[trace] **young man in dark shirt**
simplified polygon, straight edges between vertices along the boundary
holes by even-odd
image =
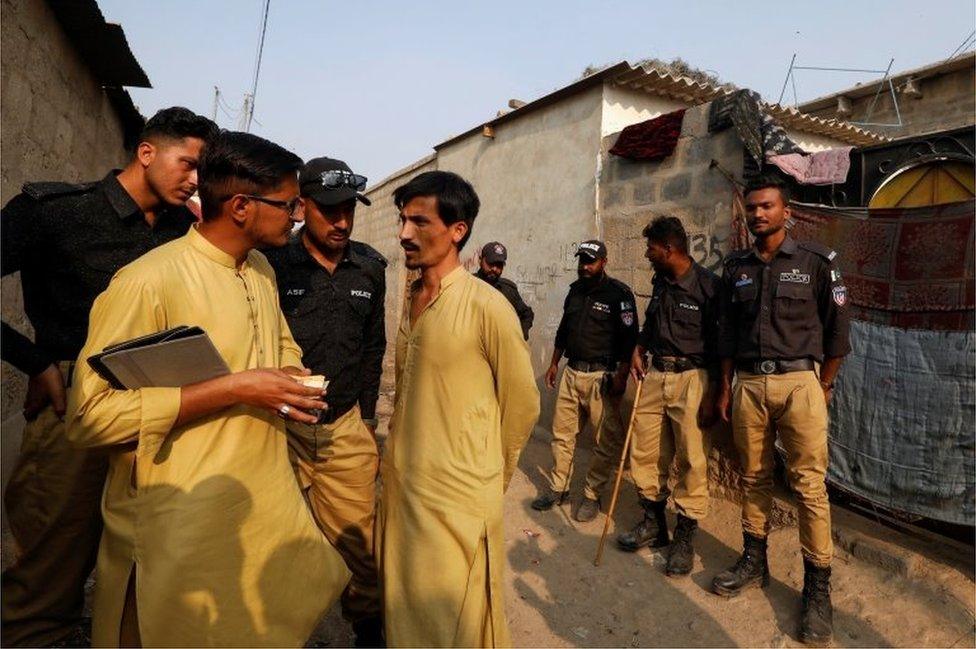
[[[563,317],[557,330],[551,364],[545,376],[546,386],[555,388],[559,361],[565,353],[568,358],[559,386],[552,426],[553,467],[549,484],[532,503],[532,508],[543,511],[560,502],[568,493],[575,447],[584,414],[588,416],[595,432],[594,456],[587,475],[583,498],[576,512],[576,520],[583,522],[593,520],[599,512],[600,493],[609,480],[621,449],[623,433],[619,410],[620,397],[625,390],[631,354],[637,337],[638,327],[634,297],[630,287],[606,274],[607,250],[602,241],[590,240],[581,243],[577,252],[579,279],[571,285],[564,304]]]
[[[688,254],[688,237],[679,219],[672,217],[658,217],[642,231],[647,240],[646,256],[654,269],[653,288],[645,316],[645,323],[630,363],[635,380],[643,380],[640,399],[635,405],[634,427],[630,452],[631,474],[637,487],[644,516],[633,530],[618,536],[618,546],[631,552],[645,546],[659,547],[669,544],[665,508],[669,494],[668,480],[672,463],[677,459],[677,479],[671,496],[677,513],[677,524],[669,551],[665,571],[668,576],[685,575],[691,571],[693,560],[692,538],[700,520],[707,514],[709,496],[707,478],[707,446],[702,429],[714,421],[715,380],[718,368],[717,343],[721,285],[718,277],[692,260]]]
[[[101,181],[79,184],[56,182],[29,183],[2,210],[2,276],[20,271],[26,313],[35,332],[33,341],[3,322],[2,329],[2,357],[30,377],[24,406],[25,426],[20,456],[7,487],[5,499],[8,521],[21,554],[2,577],[2,623],[6,646],[46,646],[69,635],[82,613],[85,581],[93,568],[101,531],[100,501],[107,468],[104,454],[73,449],[64,440],[65,387],[70,383],[73,366],[86,338],[91,305],[119,269],[155,247],[184,235],[196,218],[184,204],[197,188],[197,165],[206,142],[216,134],[216,124],[182,107],[163,109],[148,121],[131,160],[123,170],[110,172]]]
[[[719,347],[721,370],[717,408],[723,419],[731,421],[742,472],[744,552],[736,563],[713,579],[713,592],[731,598],[746,588],[769,585],[766,551],[773,473],[773,440],[778,436],[786,452],[786,473],[797,496],[799,526],[805,576],[801,609],[800,640],[817,646],[829,643],[832,636],[832,609],[829,596],[830,565],[833,553],[829,504],[826,488],[828,411],[834,380],[845,355],[850,352],[847,290],[836,264],[836,253],[819,243],[794,241],[785,228],[790,216],[788,187],[775,180],[759,180],[746,190],[747,224],[756,241],[753,247],[727,256],[723,276],[725,288],[720,326]]]
[[[386,260],[368,245],[351,240],[357,201],[369,206],[369,200],[359,192],[365,188],[367,178],[353,173],[345,162],[324,157],[308,161],[298,180],[306,208],[304,226],[283,248],[271,249],[265,253],[275,270],[282,310],[303,353],[303,365],[329,381],[326,400],[329,407],[316,426],[290,425],[289,442],[298,467],[298,476],[319,527],[340,552],[354,575],[342,599],[343,615],[353,624],[358,646],[376,646],[382,642],[381,607],[373,540],[373,523],[375,515],[375,481],[378,469],[378,452],[375,437],[377,403],[386,338],[384,309]]]

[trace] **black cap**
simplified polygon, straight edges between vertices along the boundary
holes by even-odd
[[[586,256],[591,260],[606,259],[607,255],[607,250],[605,245],[602,241],[596,240],[589,240],[581,243],[575,255],[576,256]]]
[[[354,198],[368,206],[372,202],[366,197],[348,185],[332,189],[325,188],[322,183],[322,173],[338,170],[352,173],[350,168],[344,161],[323,157],[308,160],[299,176],[300,191],[302,196],[311,198],[318,204],[325,207],[339,204]]]
[[[488,264],[500,263],[504,264],[507,260],[507,250],[504,245],[498,242],[490,242],[484,245],[481,252],[481,256]]]

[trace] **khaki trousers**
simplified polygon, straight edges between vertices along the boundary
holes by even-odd
[[[619,409],[620,398],[606,395],[602,389],[605,372],[580,372],[566,367],[563,372],[558,391],[552,427],[553,439],[551,445],[554,463],[550,478],[550,487],[557,492],[569,491],[570,475],[577,438],[586,416],[594,429],[596,441],[593,450],[593,456],[586,480],[584,495],[591,499],[598,499],[601,492],[613,474],[622,448],[623,432]]]
[[[5,503],[8,523],[19,551],[16,561],[2,574],[2,594],[0,598],[3,646],[49,646],[72,632],[82,615],[85,583],[95,564],[102,527],[100,506],[108,465],[104,452],[74,449],[65,441],[64,426],[51,407],[47,407],[32,421],[26,424],[19,456],[6,490]],[[68,363],[61,363],[62,372],[68,371]]]
[[[698,410],[709,383],[706,369],[689,370],[681,373],[662,372],[650,367],[643,381],[640,399],[634,406],[636,410],[630,450],[631,475],[641,497],[653,501],[665,500],[668,496],[668,480],[672,462],[677,461],[676,481],[671,495],[677,512],[687,517],[698,520],[706,516],[709,498],[707,475],[707,451],[705,439],[698,423]]]
[[[766,536],[768,532],[768,517],[772,504],[772,489],[774,465],[774,426],[786,452],[786,464],[788,480],[797,495],[800,538],[803,556],[822,568],[830,565],[833,553],[829,505],[825,482],[828,461],[827,438],[828,414],[823,392],[816,373],[811,370],[770,375],[760,375],[738,372],[733,397],[733,437],[741,462],[743,491],[742,522],[745,531],[756,536]]]
[[[381,607],[374,544],[374,531],[376,500],[376,479],[378,471],[378,450],[374,435],[362,420],[359,407],[355,406],[332,423],[314,426],[290,424],[288,428],[288,441],[298,480],[304,492],[314,518],[325,536],[341,554],[352,574],[351,581],[341,597],[343,616],[352,623],[381,615]]]

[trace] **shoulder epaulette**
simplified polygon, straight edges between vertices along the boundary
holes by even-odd
[[[822,257],[828,261],[832,261],[836,258],[837,254],[834,250],[816,241],[804,241],[802,242],[796,242],[799,247],[814,253]]]
[[[25,183],[22,187],[22,192],[29,196],[35,200],[40,201],[47,200],[53,198],[78,194],[85,193],[93,189],[98,184],[94,182],[88,183],[71,183],[52,181],[45,181],[41,182],[33,182]]]
[[[374,248],[368,244],[357,241],[351,241],[350,244],[352,250],[358,254],[377,262],[383,267],[387,267],[388,263],[386,258]]]

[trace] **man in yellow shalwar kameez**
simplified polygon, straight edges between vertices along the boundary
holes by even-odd
[[[78,362],[68,406],[67,437],[82,447],[109,447],[110,467],[102,504],[105,526],[98,557],[92,640],[95,646],[302,646],[323,613],[339,596],[350,575],[338,554],[318,530],[300,494],[289,463],[283,418],[312,423],[308,410],[325,407],[320,391],[302,386],[290,375],[300,373],[301,354],[279,309],[274,272],[256,246],[283,245],[294,222],[302,218],[296,171],[302,164],[294,154],[254,135],[224,132],[207,148],[198,174],[204,221],[182,238],[158,248],[120,270],[93,306],[88,337]],[[206,330],[232,374],[186,386],[116,390],[91,370],[85,359],[112,344],[180,325],[196,325]]]
[[[408,268],[421,270],[421,277],[412,288],[409,314],[404,317],[398,334],[396,360],[396,402],[382,468],[379,555],[387,642],[389,646],[490,647],[510,645],[503,596],[503,494],[515,470],[519,455],[539,415],[539,395],[517,315],[504,296],[460,266],[458,252],[469,237],[480,203],[471,185],[455,174],[439,171],[423,173],[393,193],[401,221],[400,239]]]

